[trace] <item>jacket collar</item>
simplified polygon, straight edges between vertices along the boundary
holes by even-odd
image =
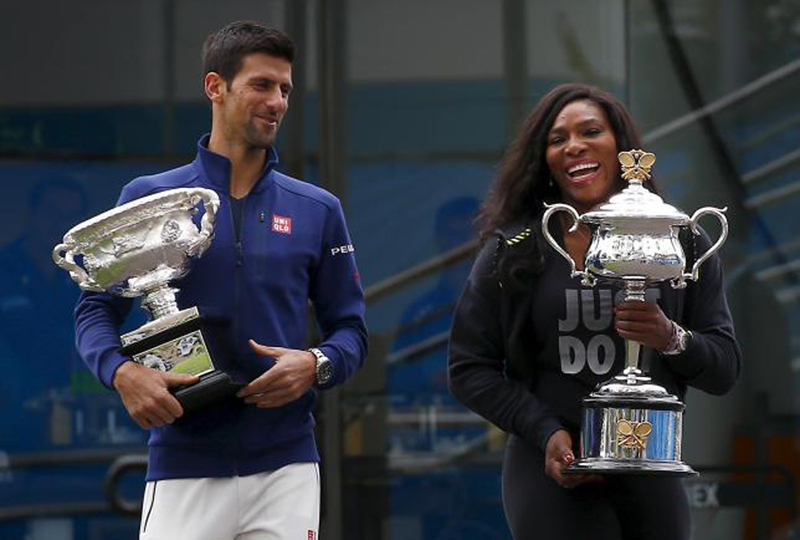
[[[229,159],[208,149],[210,134],[204,134],[197,143],[198,151],[193,164],[212,187],[223,193],[229,193],[229,183],[231,168],[231,164]],[[251,192],[259,192],[270,186],[274,181],[273,172],[278,162],[278,156],[274,147],[269,147],[267,151],[265,164],[261,174]]]

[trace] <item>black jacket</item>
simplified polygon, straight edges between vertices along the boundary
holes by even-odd
[[[613,329],[611,298],[620,292],[599,285],[594,289],[581,286],[578,278],[570,278],[568,263],[540,240],[541,230],[518,227],[499,232],[483,244],[456,308],[451,334],[448,357],[448,382],[451,393],[469,408],[507,432],[520,436],[544,450],[551,434],[558,429],[567,429],[577,437],[581,416],[581,400],[598,384],[606,381],[624,368],[624,342]],[[661,355],[644,348],[641,363],[653,380],[683,400],[688,385],[713,394],[723,394],[733,386],[740,372],[741,356],[724,292],[721,264],[715,254],[702,265],[699,280],[683,290],[675,290],[666,282],[652,290],[666,315],[694,333],[685,352],[678,355]],[[504,262],[523,251],[542,260],[540,271],[523,287],[512,284]],[[578,328],[571,332],[567,303],[573,302],[577,306],[578,299],[588,305],[580,316],[595,320]],[[703,233],[697,240],[697,252],[704,253],[712,243]],[[687,259],[692,257],[692,248],[687,246]],[[578,352],[568,353],[571,342]],[[582,368],[573,374],[573,365]],[[588,357],[594,360],[590,370]]]

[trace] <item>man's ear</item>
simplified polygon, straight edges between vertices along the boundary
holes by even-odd
[[[218,73],[214,72],[208,72],[204,78],[204,90],[208,99],[213,102],[219,102],[224,95],[227,89],[226,83]]]

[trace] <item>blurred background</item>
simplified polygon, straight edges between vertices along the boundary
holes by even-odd
[[[456,403],[446,392],[446,339],[454,304],[469,269],[476,245],[472,221],[507,144],[534,103],[557,82],[578,81],[599,85],[627,102],[658,161],[654,172],[667,200],[690,214],[699,206],[727,206],[732,235],[721,251],[738,336],[745,351],[745,370],[735,391],[721,398],[690,391],[687,400],[684,459],[703,474],[687,482],[697,540],[799,539],[797,484],[800,473],[800,50],[800,4],[795,0],[562,0],[162,0],[4,1],[0,37],[0,188],[0,538],[32,540],[136,539],[146,436],[129,418],[116,396],[96,383],[74,351],[71,312],[79,289],[51,260],[51,250],[68,228],[114,205],[122,184],[139,175],[163,170],[192,160],[197,139],[210,128],[210,111],[201,91],[200,47],[206,35],[231,20],[255,19],[286,30],[299,45],[292,102],[278,141],[282,171],[331,190],[343,200],[367,297],[371,352],[364,369],[348,385],[320,396],[318,435],[324,458],[322,537],[326,540],[510,540],[500,502],[500,465],[505,436]]]

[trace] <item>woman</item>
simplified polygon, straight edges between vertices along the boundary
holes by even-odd
[[[712,257],[703,264],[699,281],[679,292],[666,285],[650,288],[647,302],[612,302],[621,289],[605,283],[589,289],[569,276],[568,263],[543,241],[540,224],[545,202],[566,202],[583,214],[628,185],[620,176],[617,152],[641,147],[640,138],[627,110],[615,97],[588,85],[559,85],[540,100],[505,156],[495,182],[480,213],[482,247],[460,299],[452,327],[448,369],[450,390],[457,399],[510,434],[503,466],[503,504],[510,529],[516,540],[688,539],[690,527],[687,500],[679,479],[667,477],[568,475],[562,473],[578,452],[582,398],[624,368],[624,339],[635,340],[656,351],[647,372],[656,382],[683,400],[688,384],[712,394],[723,394],[734,385],[742,361],[724,294],[719,258]],[[566,212],[550,222],[552,232],[580,267],[590,240],[590,232],[584,224],[571,234]],[[711,245],[705,234],[697,239],[696,251],[702,253]],[[691,259],[695,246],[687,246]]]

